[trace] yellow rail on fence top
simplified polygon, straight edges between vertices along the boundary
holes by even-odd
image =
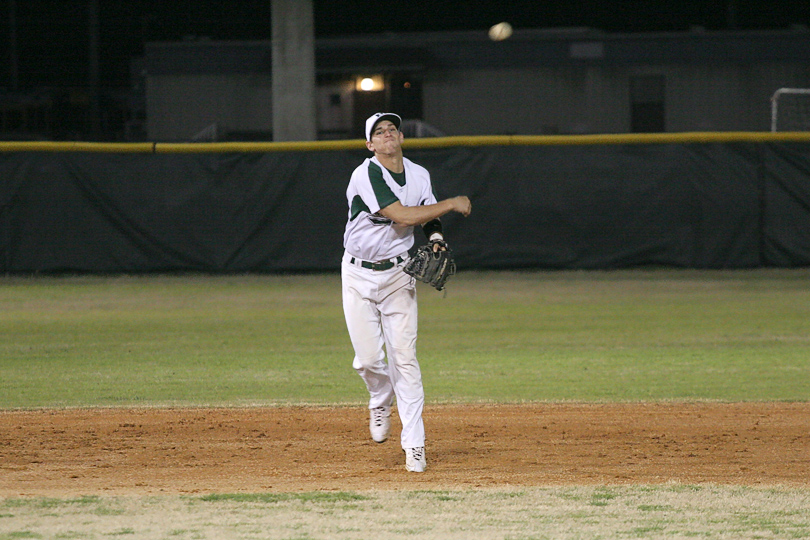
[[[119,153],[148,153],[153,152],[154,147],[154,143],[149,142],[137,143],[111,143],[77,142],[31,141],[0,141],[0,152],[96,152]]]
[[[680,133],[647,133],[613,134],[563,135],[505,135],[483,136],[464,136],[412,139],[404,141],[406,146],[412,148],[433,148],[453,146],[503,146],[518,145],[522,146],[541,145],[584,145],[607,144],[645,144],[735,142],[810,142],[810,132],[682,132]]]
[[[280,142],[221,142],[199,143],[155,143],[155,153],[194,153],[217,152],[221,153],[228,152],[240,153],[249,152],[314,151],[349,150],[366,149],[362,140],[341,140],[339,141],[302,141]]]
[[[586,135],[517,135],[461,136],[405,139],[404,147],[409,149],[487,146],[581,145],[704,143],[759,142],[810,142],[810,132],[683,132],[675,133],[590,134]],[[163,143],[156,142],[122,143],[27,141],[0,141],[0,152],[87,152],[110,153],[223,153],[357,150],[365,149],[364,141],[359,139],[333,141],[253,142]]]

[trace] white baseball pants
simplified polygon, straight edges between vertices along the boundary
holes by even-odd
[[[390,405],[395,397],[399,416],[402,424],[401,444],[404,449],[425,446],[425,432],[422,417],[424,405],[424,393],[419,365],[416,356],[417,326],[418,313],[415,283],[412,277],[404,273],[400,264],[387,270],[377,271],[352,264],[350,255],[344,254],[342,266],[342,287],[344,312],[349,334],[355,353],[353,366],[365,383],[370,395],[369,408]]]

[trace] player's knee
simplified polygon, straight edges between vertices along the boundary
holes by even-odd
[[[401,371],[419,371],[419,366],[416,355],[416,348],[392,348],[389,353],[392,359]]]
[[[380,369],[384,369],[384,363],[380,355],[375,355],[373,356],[355,356],[353,362],[353,368],[358,371],[366,370],[377,371]]]

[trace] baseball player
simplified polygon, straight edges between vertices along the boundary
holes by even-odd
[[[403,156],[402,148],[401,117],[392,113],[375,113],[365,123],[366,146],[374,154],[354,170],[347,189],[348,217],[344,235],[344,253],[342,265],[342,287],[344,314],[354,351],[353,367],[364,381],[369,393],[370,429],[372,439],[380,444],[388,439],[390,427],[390,410],[395,398],[402,426],[401,444],[406,456],[406,470],[422,473],[426,469],[425,431],[422,418],[424,396],[420,368],[416,356],[417,326],[417,299],[414,279],[402,270],[414,241],[414,227],[420,225],[435,249],[443,249],[444,244],[440,216],[452,211],[468,216],[472,209],[469,197],[459,196],[437,202],[428,171]]]

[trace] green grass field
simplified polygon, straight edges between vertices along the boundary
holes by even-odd
[[[420,355],[428,402],[461,402],[718,400],[723,401],[807,401],[810,396],[810,269],[739,271],[647,270],[604,272],[463,272],[450,282],[447,297],[420,285]],[[363,404],[366,390],[351,368],[352,353],[342,314],[338,274],[294,276],[149,276],[0,278],[0,409],[113,406],[243,406],[277,404]],[[450,538],[810,538],[810,489],[699,486],[538,488],[513,492],[507,486],[496,492],[429,492],[321,494],[256,494],[253,498],[226,494],[210,499],[171,497],[12,498],[0,501],[0,538],[370,538]]]
[[[492,401],[496,402],[654,400],[807,400],[810,393],[810,270],[773,270],[711,272],[658,270],[648,271],[534,273],[465,273],[450,283],[448,297],[420,286],[420,355],[428,399],[433,402]],[[0,282],[0,408],[85,406],[286,404],[362,403],[366,394],[351,368],[352,353],[343,318],[338,275],[305,276],[4,278]]]

